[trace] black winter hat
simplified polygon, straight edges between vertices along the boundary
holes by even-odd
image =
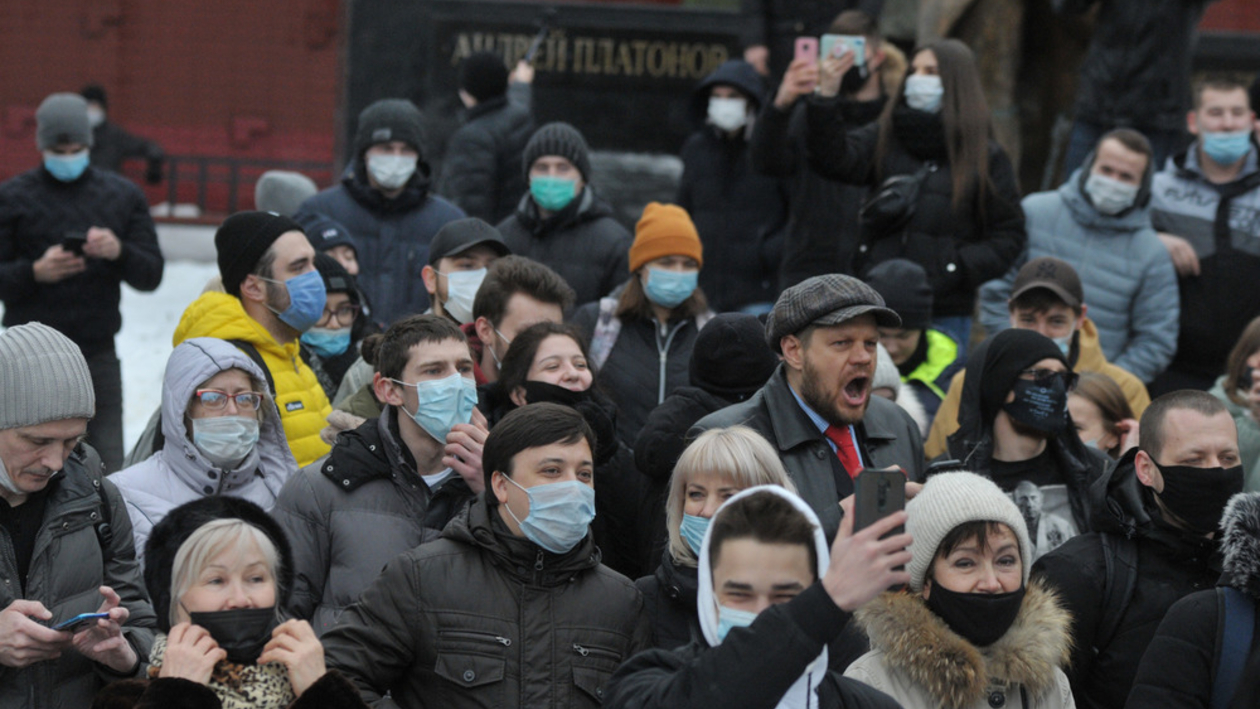
[[[322,279],[327,293],[344,293],[351,296],[351,300],[357,302],[357,286],[353,277],[344,267],[341,263],[331,256],[323,252],[317,252],[314,260],[314,264]]]
[[[1057,345],[1050,339],[1033,330],[1010,328],[992,337],[984,348],[978,348],[969,358],[967,369],[971,372],[978,372],[980,377],[979,400],[981,420],[984,426],[991,426],[994,418],[1001,409],[1008,394],[1013,388],[1021,372],[1044,359],[1058,359],[1070,370],[1069,363]]]
[[[216,232],[214,241],[219,269],[225,291],[239,298],[241,282],[253,271],[264,254],[279,237],[288,232],[295,231],[306,234],[300,224],[290,218],[271,212],[250,211],[237,213],[227,218]]]
[[[91,102],[95,101],[104,109],[108,109],[108,99],[106,91],[101,85],[93,83],[85,86],[81,89],[80,94],[86,101]]]
[[[256,504],[240,498],[214,495],[201,498],[172,509],[152,530],[144,549],[144,581],[157,616],[158,629],[169,634],[173,564],[180,546],[199,528],[209,522],[220,519],[240,519],[262,530],[276,547],[278,558],[276,573],[277,591],[277,607],[286,607],[293,584],[294,573],[291,547],[283,529],[269,514]]]
[[[448,222],[437,232],[430,243],[429,256],[429,265],[435,267],[441,259],[455,256],[475,246],[483,244],[493,249],[500,258],[511,253],[499,230],[485,221],[475,217],[468,217]]]
[[[758,317],[743,313],[725,313],[716,316],[703,328],[697,337],[690,361],[690,378],[693,385],[726,400],[741,401],[757,391],[768,381],[778,364],[778,358],[766,343],[764,327]]]
[[[460,67],[459,86],[479,102],[485,101],[505,94],[508,86],[509,73],[501,55],[483,51],[471,54],[463,60]]]
[[[561,122],[553,122],[543,126],[534,133],[526,146],[523,156],[523,168],[527,182],[532,164],[539,158],[545,156],[560,156],[570,161],[580,172],[585,182],[590,183],[591,166],[588,146],[582,134],[572,125]]]
[[[347,228],[338,221],[322,214],[307,212],[294,217],[302,226],[309,242],[317,251],[324,252],[341,245],[348,246],[358,254],[357,244]]]
[[[418,165],[424,165],[423,170],[427,173],[428,168],[425,159],[425,136],[421,111],[410,101],[405,99],[381,99],[369,105],[359,114],[355,139],[355,154],[360,157],[371,145],[395,141],[401,141],[413,147],[419,154]]]
[[[886,306],[896,312],[902,319],[902,328],[909,330],[922,330],[930,327],[932,319],[933,293],[926,271],[917,263],[904,259],[892,259],[876,265],[867,272],[866,282],[883,297]]]

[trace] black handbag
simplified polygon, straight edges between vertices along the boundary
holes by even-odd
[[[898,233],[903,230],[913,217],[916,211],[920,188],[929,170],[927,164],[914,173],[897,175],[887,178],[863,204],[859,212],[859,220],[867,241],[878,240]]]

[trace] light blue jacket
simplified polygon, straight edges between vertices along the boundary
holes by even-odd
[[[1151,225],[1150,207],[1139,207],[1115,217],[1100,214],[1084,197],[1081,188],[1081,169],[1056,191],[1031,194],[1022,201],[1027,223],[1028,247],[1005,277],[988,282],[980,290],[982,322],[990,335],[1009,327],[1008,301],[1017,272],[1028,260],[1051,255],[1072,264],[1080,276],[1090,319],[1097,325],[1101,347],[1108,360],[1148,383],[1169,365],[1177,345],[1180,308],[1178,284],[1170,256]]]

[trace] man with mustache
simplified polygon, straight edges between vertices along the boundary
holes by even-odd
[[[835,538],[842,515],[837,502],[853,493],[853,478],[864,468],[901,467],[911,480],[921,480],[924,462],[921,436],[915,423],[896,403],[870,395],[880,327],[901,327],[901,319],[874,289],[855,278],[838,273],[812,277],[782,292],[766,322],[767,343],[782,357],[782,363],[761,390],[745,401],[710,414],[698,422],[691,433],[739,424],[750,426],[775,445],[802,498],[816,511],[828,540]]]

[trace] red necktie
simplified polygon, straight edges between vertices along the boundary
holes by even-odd
[[[856,478],[862,467],[855,443],[849,427],[840,428],[830,424],[824,433],[836,446],[836,452],[842,466],[851,478]]]

